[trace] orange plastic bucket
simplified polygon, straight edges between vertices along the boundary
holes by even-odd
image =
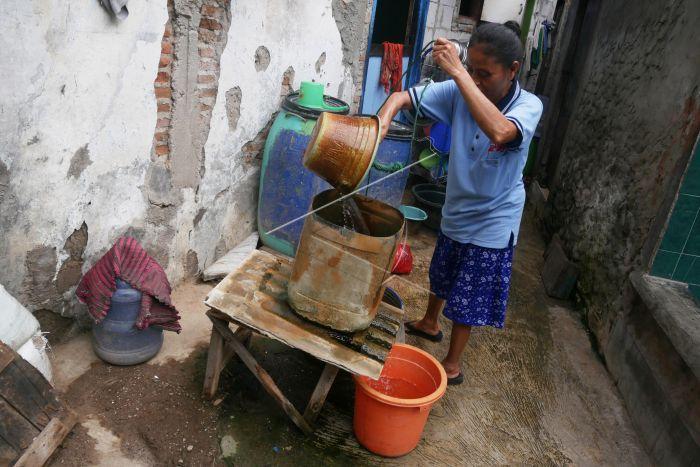
[[[447,382],[446,374],[441,364],[428,353],[415,347],[404,344],[395,344],[389,354],[379,379],[375,380],[362,376],[354,376],[356,385],[354,419],[353,423],[355,435],[360,444],[372,452],[388,457],[397,457],[407,454],[416,447],[420,439],[431,408],[445,393]]]

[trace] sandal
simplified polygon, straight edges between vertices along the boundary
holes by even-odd
[[[447,379],[447,384],[450,385],[459,385],[463,383],[464,381],[464,376],[462,372],[461,371],[458,375]]]
[[[430,334],[419,329],[412,325],[413,322],[405,322],[405,329],[406,333],[434,342],[441,342],[443,338],[443,333],[439,330],[437,334]]]

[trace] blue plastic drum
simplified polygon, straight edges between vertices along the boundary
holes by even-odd
[[[386,203],[397,208],[401,205],[403,194],[409,175],[409,170],[402,170],[410,164],[412,143],[412,127],[399,122],[393,121],[385,139],[379,144],[374,164],[369,173],[365,184],[369,184],[390,174],[395,174],[376,184],[368,187],[364,192],[368,196]]]

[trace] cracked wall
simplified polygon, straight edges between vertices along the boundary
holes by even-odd
[[[341,37],[343,63],[349,72],[354,90],[349,94],[345,88],[347,79],[340,83],[336,94],[338,97],[346,95],[352,96],[347,101],[354,110],[358,109],[362,94],[362,85],[364,77],[364,70],[368,36],[372,10],[373,0],[332,0],[332,14]]]
[[[163,27],[167,17],[165,3],[159,0],[132,1],[130,19],[118,24],[96,3],[73,9],[67,2],[8,0],[0,3],[0,41],[7,46],[0,48],[0,80],[3,84],[0,112],[0,254],[4,265],[0,270],[0,283],[34,310],[44,308],[70,315],[78,313],[71,295],[81,262],[93,261],[108,249],[113,241],[131,225],[138,225],[146,214],[147,205],[141,190],[149,163],[156,117],[156,102],[152,84],[157,71]],[[85,230],[85,244],[77,249],[73,247],[74,232]]]
[[[222,252],[236,244],[255,229],[255,215],[261,153],[267,129],[279,108],[281,97],[292,89],[297,89],[301,80],[314,80],[325,85],[327,94],[336,96],[339,89],[343,92],[339,97],[350,102],[355,90],[351,66],[344,61],[341,35],[335,21],[331,0],[308,2],[300,0],[287,0],[283,2],[268,0],[250,4],[234,1],[231,6],[231,25],[229,31],[229,43],[221,57],[221,73],[219,81],[219,97],[213,110],[210,133],[205,148],[205,173],[195,202],[206,208],[196,227],[192,224],[190,246],[197,253],[200,269],[212,263]],[[226,98],[228,91],[236,88],[234,99]],[[231,115],[236,117],[236,126],[231,125]]]
[[[134,236],[164,267],[173,284],[198,273],[254,230],[260,165],[265,139],[282,99],[305,79],[324,83],[327,93],[352,102],[361,82],[361,61],[348,60],[347,38],[364,48],[366,39],[339,30],[332,1],[270,0],[251,4],[226,0],[147,0],[132,3],[127,21],[116,22],[97,4],[77,9],[57,0],[9,0],[0,4],[0,40],[13,46],[0,49],[0,77],[5,87],[0,107],[0,255],[5,263],[0,272],[0,282],[34,311],[49,310],[73,317],[85,312],[72,297],[77,279],[122,235]],[[366,15],[367,1],[344,1],[352,11],[343,21]]]
[[[587,303],[588,320],[599,341],[605,344],[610,329],[623,307],[625,283],[631,270],[647,268],[661,232],[653,227],[664,224],[700,129],[700,71],[697,60],[689,51],[697,51],[698,35],[696,26],[700,20],[700,3],[692,1],[636,2],[627,1],[603,2],[595,31],[595,42],[591,45],[572,117],[567,131],[549,201],[551,211],[546,219],[550,230],[559,234],[567,248],[568,255],[583,267],[578,286]]]

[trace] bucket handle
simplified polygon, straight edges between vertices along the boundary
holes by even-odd
[[[388,173],[394,173],[403,170],[406,166],[405,164],[400,162],[396,162],[389,164],[385,164],[377,162],[374,162],[372,166],[376,170]]]

